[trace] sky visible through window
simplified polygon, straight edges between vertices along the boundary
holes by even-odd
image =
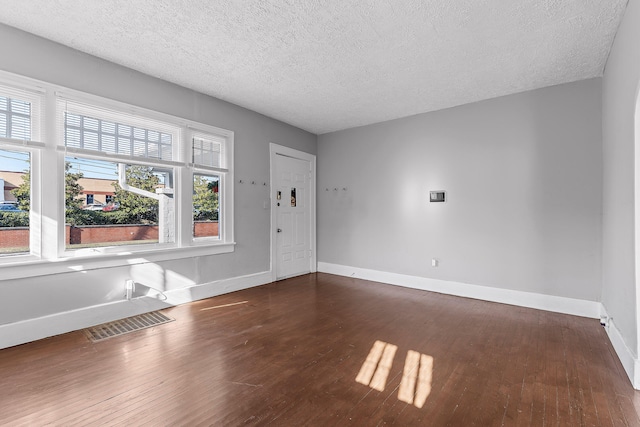
[[[70,172],[75,173],[81,172],[85,178],[92,178],[114,180],[118,180],[117,164],[113,162],[90,159],[82,158],[74,158],[71,162],[71,167]],[[9,151],[5,150],[0,150],[0,171],[13,172],[26,172],[29,168],[29,155],[26,153]]]
[[[0,150],[0,171],[17,172],[26,172],[29,168],[29,155],[26,153],[9,151],[5,150]]]
[[[73,158],[73,161],[70,162],[71,166],[70,172],[75,173],[82,173],[84,178],[96,178],[101,179],[116,180],[118,179],[117,164],[112,162],[108,162],[97,160],[81,158]]]
[[[71,164],[70,172],[74,173],[81,172],[85,178],[93,178],[113,180],[118,180],[117,169],[112,162],[81,158],[74,158]],[[15,172],[24,172],[29,169],[29,154],[4,150],[0,150],[0,171]]]

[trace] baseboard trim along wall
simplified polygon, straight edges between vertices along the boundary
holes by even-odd
[[[544,310],[592,318],[599,318],[601,313],[601,304],[597,302],[533,293],[463,283],[366,269],[335,264],[318,262],[318,271],[333,274],[385,283],[399,286],[488,301]]]
[[[267,271],[248,275],[226,279],[180,289],[165,291],[166,301],[156,292],[151,291],[148,295],[136,297],[130,300],[125,300],[51,315],[8,324],[0,325],[0,349],[9,347],[65,333],[140,314],[173,306],[266,284],[271,282],[271,272]]]
[[[614,348],[634,388],[640,389],[640,362],[624,341],[613,320],[609,318],[604,308],[600,302],[591,301],[534,293],[489,287],[400,274],[322,262],[318,262],[318,272],[320,272],[373,281],[399,286],[488,301],[513,305],[554,312],[592,318],[603,318],[606,322],[605,329]]]
[[[620,332],[615,323],[613,318],[609,317],[605,307],[603,305],[601,317],[605,330],[616,353],[626,373],[635,389],[640,390],[640,362],[637,357],[626,344]]]

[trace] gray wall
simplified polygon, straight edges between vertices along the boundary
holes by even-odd
[[[235,180],[269,182],[269,143],[273,142],[310,153],[315,154],[317,137],[315,135],[232,104],[165,82],[0,24],[0,69],[26,76],[234,131],[235,135]],[[0,281],[0,325],[56,313],[121,300],[124,280],[134,273],[158,277],[160,287],[172,288],[203,283],[266,271],[270,269],[270,211],[263,208],[263,203],[269,196],[268,187],[235,184],[235,237],[237,244],[234,253],[205,257],[184,259],[137,267],[121,267],[20,280]]]
[[[637,355],[637,310],[635,226],[635,206],[634,184],[635,176],[634,155],[639,148],[634,145],[634,115],[640,80],[640,1],[630,0],[623,21],[616,36],[606,67],[603,80],[603,136],[604,154],[603,171],[604,194],[603,217],[603,281],[602,302],[631,351]]]
[[[318,136],[318,261],[465,283],[595,301],[599,301],[601,286],[601,206],[602,200],[601,79],[593,79],[500,98],[440,111]],[[444,204],[428,203],[428,190],[447,190],[448,201]],[[441,261],[438,269],[430,266],[431,257]]]

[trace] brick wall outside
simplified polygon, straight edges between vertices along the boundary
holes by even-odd
[[[152,225],[118,225],[84,226],[78,227],[66,225],[65,236],[66,244],[85,244],[119,242],[124,242],[136,240],[158,240],[158,226]],[[29,247],[29,227],[2,227],[0,230],[0,248],[4,248]],[[219,225],[217,221],[199,221],[194,224],[195,237],[219,236]]]
[[[29,227],[4,227],[0,229],[0,248],[20,248],[29,247]]]
[[[86,244],[150,240],[158,240],[158,226],[154,225],[97,225],[95,226],[82,226],[78,227],[70,226],[70,240],[69,244],[73,245],[78,244]]]
[[[219,225],[218,221],[196,221],[194,224],[194,237],[215,237],[219,236]]]

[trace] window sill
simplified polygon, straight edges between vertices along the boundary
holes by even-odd
[[[235,248],[235,242],[166,249],[156,249],[128,251],[124,247],[122,251],[115,253],[99,253],[87,255],[79,255],[47,260],[24,257],[17,258],[15,263],[0,264],[0,282],[9,280],[57,274],[117,267],[128,265],[133,265],[220,254],[233,252]]]

